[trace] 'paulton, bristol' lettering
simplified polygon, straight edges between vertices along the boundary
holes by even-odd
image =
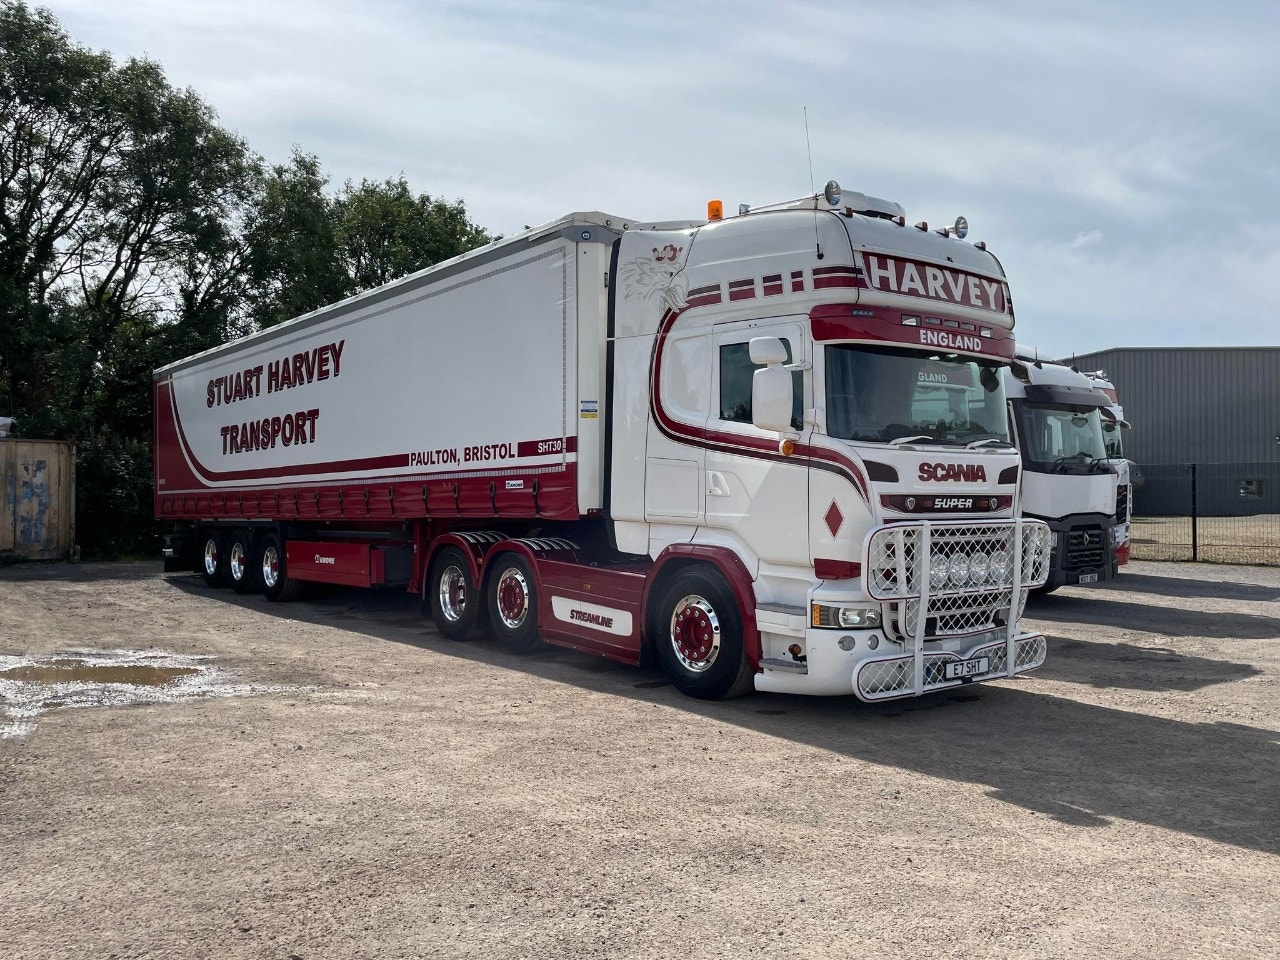
[[[984,482],[987,480],[984,466],[980,464],[953,464],[924,462],[919,465],[918,477],[920,481],[947,481]]]
[[[340,376],[341,362],[345,339],[337,342],[293,354],[267,364],[267,392],[270,393]]]
[[[951,269],[887,256],[866,255],[864,274],[869,286],[877,290],[919,297],[1001,313],[1007,313],[1007,303],[1004,283]]]

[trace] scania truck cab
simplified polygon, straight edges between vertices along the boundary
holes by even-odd
[[[1003,372],[1010,417],[1024,472],[1021,489],[1023,515],[1044,520],[1053,532],[1053,549],[1048,580],[1039,592],[1050,593],[1065,584],[1088,584],[1114,578],[1117,567],[1114,534],[1118,478],[1110,463],[1104,439],[1102,410],[1111,402],[1095,389],[1089,378],[1067,366],[1041,358],[1035,349],[1018,345],[1015,364]]]

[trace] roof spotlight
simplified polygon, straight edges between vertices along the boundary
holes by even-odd
[[[829,206],[836,207],[840,206],[841,196],[841,188],[838,182],[834,180],[830,180],[825,184],[823,195]]]
[[[968,230],[967,218],[960,216],[956,220],[953,229],[954,234],[957,238],[962,240],[966,238]]]

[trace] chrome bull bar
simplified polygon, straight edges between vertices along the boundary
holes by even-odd
[[[870,700],[913,695],[978,679],[1009,677],[1041,665],[1045,656],[1045,641],[1041,635],[1018,635],[1017,626],[1030,590],[1047,582],[1053,537],[1046,523],[1033,519],[980,521],[918,521],[890,524],[871,531],[866,538],[863,569],[867,594],[886,606],[885,633],[903,644],[905,655],[873,658],[860,665],[853,685],[858,697]],[[982,634],[979,644],[965,653],[925,649],[928,641],[950,640]],[[947,664],[975,660],[988,657],[987,668],[978,675],[948,675]],[[1003,640],[990,640],[991,633],[1003,630]]]

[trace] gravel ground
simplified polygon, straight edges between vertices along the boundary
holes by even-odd
[[[46,654],[74,647],[211,658],[231,694],[98,708],[52,710],[0,744],[0,955],[9,958],[673,957],[1038,957],[1277,957],[1280,940],[1280,569],[1133,562],[1113,585],[1065,589],[1032,605],[1032,622],[1051,636],[1049,662],[1033,676],[890,705],[759,695],[716,705],[683,699],[657,674],[559,650],[508,658],[484,643],[450,644],[417,618],[416,604],[400,594],[340,592],[286,606],[207,589],[193,576],[161,576],[156,564],[27,566],[0,571],[0,655]]]

